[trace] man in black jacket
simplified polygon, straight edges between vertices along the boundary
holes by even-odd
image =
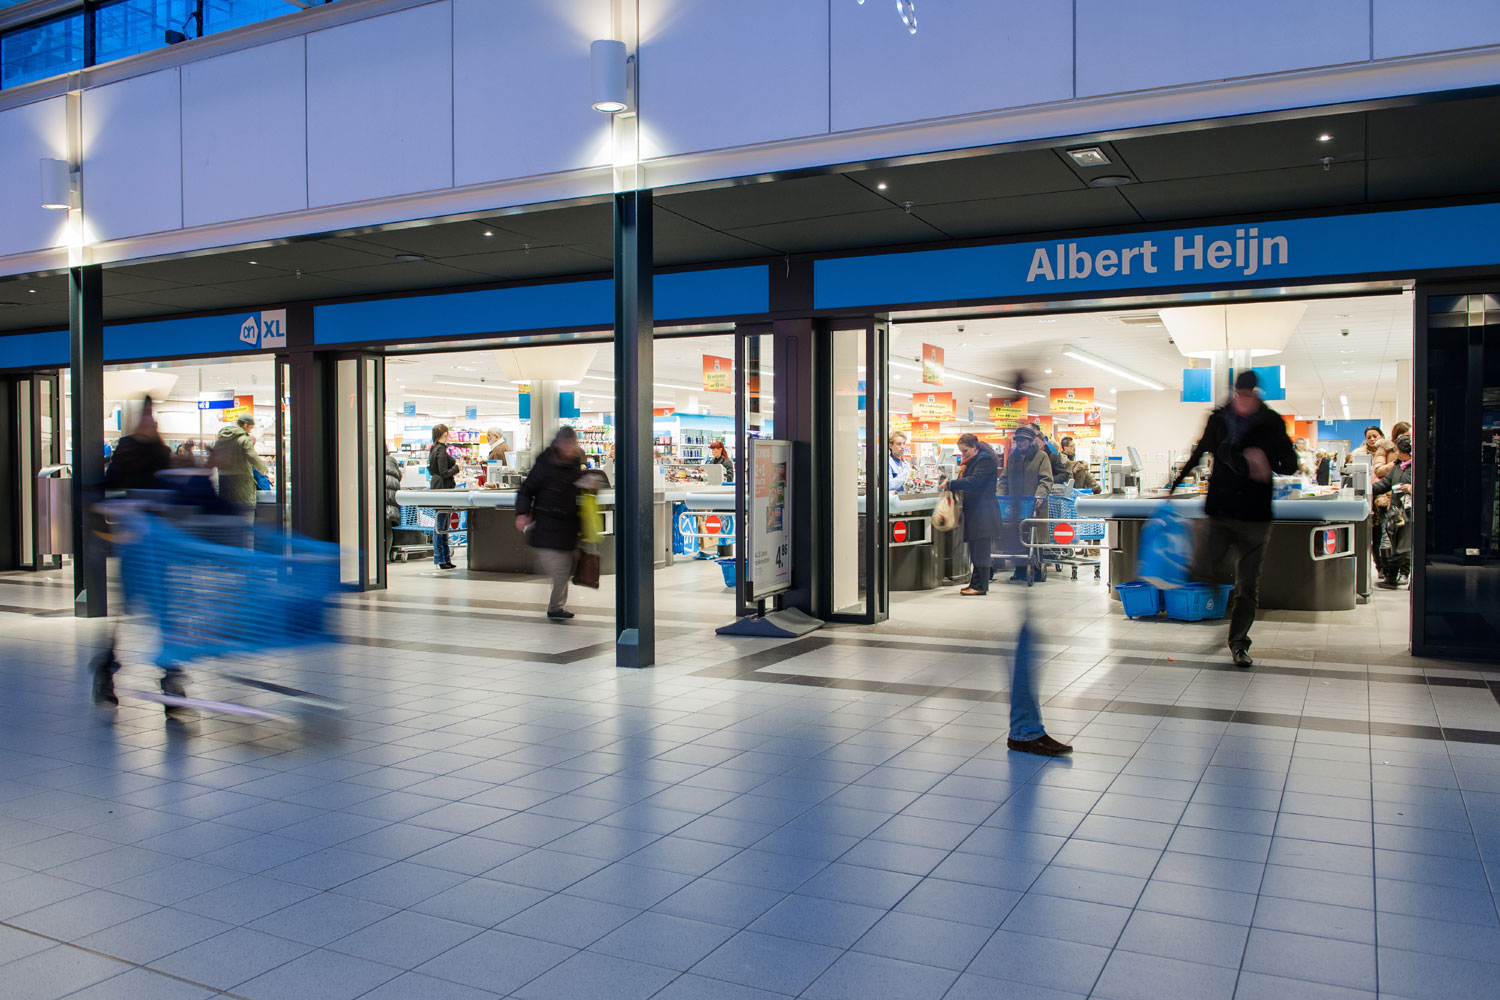
[[[516,493],[516,526],[527,534],[543,573],[552,580],[547,617],[554,620],[570,619],[575,616],[565,608],[569,583],[573,574],[580,540],[580,520],[578,507],[579,481],[583,473],[582,453],[574,428],[566,426],[559,429],[551,445],[539,457]]]
[[[1200,545],[1198,575],[1217,581],[1223,577],[1222,568],[1231,551],[1235,554],[1233,594],[1230,599],[1228,645],[1236,666],[1251,667],[1249,630],[1255,618],[1262,561],[1272,519],[1273,474],[1292,475],[1299,462],[1281,415],[1263,403],[1258,393],[1258,379],[1252,370],[1239,373],[1230,402],[1211,413],[1203,434],[1170,487],[1173,491],[1206,454],[1214,457],[1205,506],[1209,518],[1207,536]]]

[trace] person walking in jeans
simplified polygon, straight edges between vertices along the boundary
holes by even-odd
[[[1281,415],[1264,403],[1258,392],[1258,378],[1252,370],[1237,375],[1231,400],[1211,413],[1202,436],[1169,488],[1172,492],[1206,455],[1212,455],[1213,462],[1205,504],[1208,521],[1206,536],[1199,542],[1195,577],[1220,582],[1227,576],[1225,565],[1232,554],[1234,589],[1228,607],[1230,623],[1227,642],[1234,664],[1245,669],[1252,666],[1250,630],[1258,607],[1258,590],[1264,552],[1272,522],[1273,474],[1291,475],[1298,469],[1298,457]]]
[[[581,531],[578,503],[583,454],[573,427],[564,426],[559,429],[552,443],[539,457],[516,493],[516,526],[527,534],[542,572],[552,580],[546,617],[555,620],[571,619],[574,615],[565,606],[578,552]]]

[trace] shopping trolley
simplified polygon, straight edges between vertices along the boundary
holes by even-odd
[[[1047,498],[1048,517],[1027,517],[1020,522],[1020,539],[1035,566],[1055,565],[1060,571],[1065,564],[1072,567],[1072,579],[1077,579],[1079,566],[1093,566],[1095,580],[1100,578],[1100,545],[1105,536],[1106,526],[1103,519],[1077,518],[1074,497],[1053,495]]]
[[[127,694],[164,704],[170,716],[187,708],[272,720],[280,715],[255,705],[188,697],[183,682],[183,667],[193,662],[236,661],[339,641],[333,630],[337,595],[348,589],[340,581],[340,553],[337,545],[266,532],[255,535],[251,526],[234,515],[206,515],[189,508],[131,500],[101,505],[105,533],[119,558],[120,580],[127,612],[142,617],[156,635],[155,664],[166,672],[159,692],[131,690]],[[338,703],[321,695],[225,669],[221,662],[216,677],[313,708],[338,709]]]
[[[1053,565],[1060,571],[1064,565],[1072,567],[1071,578],[1077,580],[1079,567],[1093,566],[1096,581],[1101,575],[1100,546],[1106,534],[1105,520],[1099,519],[1079,519],[1076,512],[1076,495],[1062,495],[1054,494],[1047,497],[1048,516],[1044,519],[1036,518],[1028,519],[1029,531],[1023,525],[1023,536],[1028,547],[1037,549],[1040,563]]]

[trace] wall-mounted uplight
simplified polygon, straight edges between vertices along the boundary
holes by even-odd
[[[627,49],[624,41],[604,39],[592,41],[590,49],[592,109],[612,116],[625,111],[629,108],[628,97]]]
[[[67,161],[44,157],[40,162],[40,183],[41,207],[45,209],[66,210],[73,207],[73,179],[71,167]]]

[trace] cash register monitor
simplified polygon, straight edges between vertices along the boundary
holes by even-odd
[[[1128,446],[1127,451],[1131,473],[1138,476],[1143,470],[1143,465],[1138,451],[1135,446]]]

